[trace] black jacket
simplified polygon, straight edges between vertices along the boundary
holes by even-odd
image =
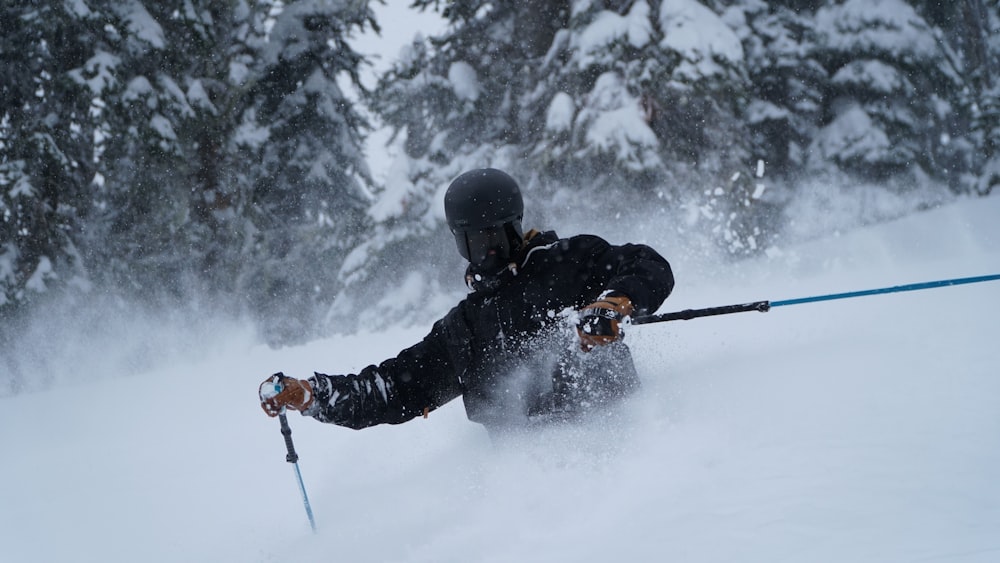
[[[468,278],[473,291],[434,326],[422,341],[378,365],[369,366],[356,375],[332,376],[317,373],[311,380],[317,399],[305,413],[321,421],[358,429],[382,423],[399,424],[431,411],[462,395],[468,417],[492,430],[527,425],[538,419],[576,415],[628,393],[639,385],[629,351],[622,342],[600,347],[589,353],[580,352],[573,321],[576,310],[595,301],[604,291],[614,291],[630,297],[637,315],[655,312],[670,293],[675,282],[668,262],[648,246],[628,244],[614,247],[597,236],[585,235],[559,240],[553,231],[532,236],[513,262],[517,265],[495,276],[481,276],[470,269]]]

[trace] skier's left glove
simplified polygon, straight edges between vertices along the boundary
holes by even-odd
[[[280,414],[286,408],[303,411],[310,407],[314,398],[313,390],[309,381],[296,379],[285,376],[279,372],[265,380],[259,387],[259,395],[262,408],[268,416],[274,417]]]
[[[625,318],[631,315],[633,311],[633,305],[627,296],[612,293],[602,297],[597,301],[581,309],[577,330],[580,339],[581,349],[587,352],[597,346],[609,344],[622,338],[622,324]]]

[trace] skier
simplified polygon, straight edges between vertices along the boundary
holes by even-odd
[[[523,202],[518,184],[511,176],[494,168],[465,172],[451,183],[445,194],[445,215],[461,255],[470,263],[465,276],[471,293],[434,325],[426,338],[392,358],[349,375],[315,375],[302,381],[277,374],[262,382],[259,391],[262,408],[272,418],[288,407],[323,422],[359,429],[383,423],[398,424],[429,413],[462,395],[468,418],[485,426],[491,435],[530,427],[544,421],[576,419],[612,405],[638,388],[639,382],[629,349],[622,340],[622,326],[629,315],[653,313],[669,295],[675,282],[668,262],[648,246],[629,244],[615,246],[596,236],[584,234],[560,240],[554,232],[522,231]]]

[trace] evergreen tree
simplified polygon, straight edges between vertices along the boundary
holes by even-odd
[[[948,164],[943,158],[949,151],[946,142],[962,133],[953,128],[952,113],[961,111],[961,78],[955,71],[954,55],[939,39],[942,31],[930,24],[903,0],[848,0],[826,6],[817,11],[816,22],[818,37],[817,57],[821,59],[830,76],[824,107],[823,124],[811,147],[811,166],[821,169],[831,163],[861,178],[882,182],[896,178],[911,177],[898,185],[913,186],[912,178],[943,174]]]
[[[751,180],[751,145],[742,118],[747,109],[749,87],[745,51],[728,14],[696,0],[575,3],[568,28],[558,36],[540,67],[539,86],[529,103],[538,100],[544,109],[542,134],[533,144],[534,163],[545,181],[572,191],[583,191],[594,205],[584,212],[593,213],[617,202],[623,218],[635,220],[651,211],[686,230],[691,241],[702,238],[732,254],[756,253],[764,244],[764,232],[743,222],[754,222],[756,187]],[[606,196],[608,186],[615,186],[613,201]]]
[[[2,7],[0,50],[5,69],[0,92],[0,313],[7,314],[39,292],[77,280],[76,290],[95,286],[145,300],[168,298],[174,305],[206,293],[213,303],[251,310],[276,342],[304,337],[333,298],[336,282],[327,272],[336,270],[365,228],[371,180],[361,147],[366,124],[337,85],[341,74],[360,88],[358,69],[365,62],[346,42],[351,34],[375,23],[367,2],[314,0],[158,3],[137,1],[92,0],[42,6],[27,2]]]
[[[580,171],[583,178],[601,177],[600,170],[613,170],[610,181],[646,195],[667,190],[675,200],[684,192],[687,181],[710,180],[744,166],[747,154],[738,141],[738,116],[745,103],[746,80],[741,42],[716,12],[694,0],[676,2],[618,2],[610,9],[599,2],[577,3],[567,29],[556,41],[539,74],[546,91],[538,96],[545,108],[545,127],[539,145],[547,159],[558,154],[562,168]]]
[[[363,61],[344,41],[350,32],[374,22],[366,3],[303,0],[286,5],[276,2],[186,2],[182,10],[168,4],[129,4],[120,8],[124,71],[107,113],[115,115],[104,151],[105,183],[100,196],[108,201],[91,249],[113,285],[126,288],[143,298],[187,299],[205,291],[218,304],[249,309],[274,342],[300,338],[315,327],[315,315],[331,301],[332,283],[316,266],[335,270],[362,228],[370,178],[360,147],[364,123],[338,88],[335,77],[342,72],[358,84],[358,67]]]
[[[956,63],[957,71],[963,79],[963,116],[968,116],[968,143],[959,138],[953,151],[955,164],[952,168],[968,173],[960,180],[960,188],[985,195],[1000,185],[1000,4],[983,0],[964,0],[960,2],[941,4],[930,2],[917,2],[928,18],[943,29],[947,43],[959,53],[960,64]]]
[[[252,265],[244,270],[240,283],[241,292],[248,296],[273,340],[288,341],[314,330],[337,293],[336,273],[349,251],[368,235],[367,207],[372,203],[371,176],[364,156],[362,132],[369,127],[337,84],[338,73],[346,73],[356,88],[363,91],[358,73],[363,60],[345,41],[352,30],[376,25],[366,3],[302,1],[285,7],[276,20],[267,45],[260,55],[252,106],[245,112],[242,132],[267,130],[266,142],[252,136],[235,138],[233,170],[239,170],[238,161],[256,162],[245,212],[253,230],[243,259],[250,256]]]
[[[152,14],[142,2],[107,2],[107,10],[119,14],[118,24],[109,30],[118,39],[117,50],[122,60],[113,87],[105,95],[106,136],[100,140],[102,158],[99,163],[104,180],[98,194],[102,213],[93,220],[86,254],[100,267],[102,285],[123,290],[131,297],[150,300],[168,293],[179,300],[184,294],[183,282],[194,286],[197,272],[204,271],[194,239],[203,237],[201,228],[192,218],[192,201],[202,194],[194,181],[198,162],[191,130],[185,129],[185,122],[195,122],[197,110],[202,118],[208,111],[187,99],[192,85],[204,93],[201,81],[183,73],[186,66],[204,64],[193,58],[185,62],[196,46],[177,31],[198,25],[190,19],[197,16],[190,2],[183,13],[154,4]]]
[[[473,154],[485,143],[517,162],[530,158],[527,168],[541,173],[544,183],[581,185],[581,179],[599,178],[589,189],[601,189],[610,183],[643,193],[663,189],[666,179],[688,170],[717,170],[721,166],[743,166],[748,152],[733,141],[737,118],[745,102],[746,76],[742,69],[741,43],[716,13],[695,0],[651,4],[647,1],[617,2],[606,8],[602,2],[454,2],[445,11],[453,25],[447,34],[417,48],[380,83],[373,106],[386,123],[406,132],[406,152],[411,159],[429,158],[440,163],[451,162],[457,154]],[[426,0],[416,6],[437,4]]]
[[[0,78],[0,315],[2,330],[9,329],[17,310],[49,290],[64,288],[69,284],[87,286],[88,275],[76,243],[92,207],[92,183],[95,177],[94,154],[92,148],[96,119],[102,108],[102,101],[95,93],[107,86],[119,58],[107,51],[101,30],[106,18],[81,3],[42,3],[18,2],[0,7],[0,60],[4,71]]]
[[[827,72],[815,56],[816,34],[811,3],[798,1],[769,2],[752,0],[739,4],[747,25],[741,36],[745,50],[752,98],[743,117],[753,136],[753,159],[765,161],[769,177],[796,177],[805,163],[806,149],[819,128],[824,98],[824,87],[828,78]]]

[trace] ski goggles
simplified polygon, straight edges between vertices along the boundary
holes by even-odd
[[[493,255],[505,260],[510,256],[510,241],[504,226],[500,226],[488,227],[479,230],[461,231],[453,231],[459,252],[464,258],[473,264],[483,264]]]

